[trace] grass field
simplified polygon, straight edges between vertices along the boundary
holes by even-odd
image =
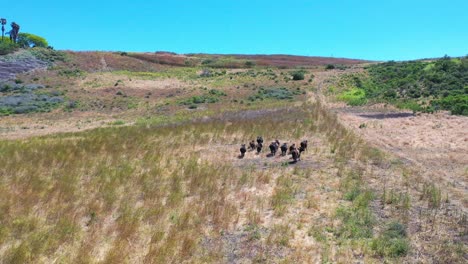
[[[2,116],[0,122],[0,228],[0,263],[347,263],[351,262],[382,263],[420,262],[425,263],[462,263],[466,260],[467,244],[466,193],[454,194],[451,188],[467,181],[454,177],[453,186],[428,178],[405,158],[373,142],[368,133],[378,124],[368,122],[358,129],[330,104],[336,90],[327,94],[348,73],[362,72],[363,68],[325,70],[325,66],[303,69],[305,80],[293,81],[293,74],[299,70],[250,65],[244,69],[229,69],[191,65],[176,67],[154,62],[163,55],[138,57],[111,53],[69,53],[60,55],[42,54],[47,57],[61,58],[47,70],[17,75],[23,84],[41,83],[44,91],[60,91],[65,102],[50,112]],[[292,163],[289,156],[269,156],[268,144],[275,139],[292,144],[307,139],[310,145],[298,163]],[[239,147],[261,135],[266,140],[263,152],[248,151],[244,158],[239,158]],[[180,58],[164,54],[166,62],[179,63]],[[360,93],[348,93],[348,97],[355,99]]]

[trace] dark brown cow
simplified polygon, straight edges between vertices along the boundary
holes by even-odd
[[[244,144],[242,144],[240,149],[241,155],[240,157],[244,158],[243,157],[245,156],[246,150],[247,152],[246,145]]]
[[[257,154],[259,154],[262,150],[263,146],[262,143],[258,143],[257,146]]]
[[[269,146],[271,153],[272,156],[275,156],[279,146],[276,142],[272,142]]]
[[[301,153],[307,150],[308,144],[308,140],[305,140],[301,142],[300,145],[299,152]]]
[[[294,150],[291,152],[292,158],[295,164],[299,159],[300,161],[300,153],[295,147]]]
[[[262,137],[260,136],[258,136],[256,141],[257,141],[258,144],[263,144],[264,141]]]
[[[294,145],[293,143],[289,148],[289,153],[293,153],[292,152],[296,147],[295,143]]]
[[[283,143],[285,144],[281,145],[281,152],[282,156],[285,156],[287,153],[288,148],[287,143]]]
[[[249,144],[250,149],[253,150],[255,149],[256,145],[255,146],[255,142],[253,139]]]

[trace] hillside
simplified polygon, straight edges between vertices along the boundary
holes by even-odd
[[[352,105],[362,105],[368,103],[377,103],[381,102],[393,104],[401,108],[407,108],[415,111],[432,112],[440,110],[448,110],[453,114],[468,115],[468,57],[456,58],[443,57],[443,58],[423,61],[391,62],[370,65],[366,67],[366,71],[356,74],[348,74],[343,76],[329,92],[337,94],[336,98],[345,101]]]
[[[465,263],[468,259],[467,141],[468,117],[451,115],[447,112],[421,113],[398,109],[377,90],[374,96],[367,92],[368,83],[383,90],[395,89],[399,96],[406,95],[392,85],[404,75],[390,74],[408,68],[406,64],[378,64],[355,60],[273,55],[216,55],[196,54],[58,51],[35,48],[21,51],[0,60],[21,64],[20,58],[32,58],[40,63],[31,71],[18,70],[0,83],[0,263],[384,263]],[[275,140],[292,145],[308,139],[308,147],[296,163],[290,155],[270,154],[269,144]],[[339,97],[353,88],[366,90],[365,101],[354,106]],[[241,144],[247,144],[259,136],[265,139],[262,151],[248,150],[243,158],[240,154]],[[440,72],[436,61],[407,63],[412,67],[431,64],[430,74]],[[452,82],[454,88],[433,89],[443,93],[446,89],[454,92],[448,96],[461,94],[458,83]],[[426,84],[425,80],[416,79],[413,83]],[[459,83],[467,86],[464,76]]]

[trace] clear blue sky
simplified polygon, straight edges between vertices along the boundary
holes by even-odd
[[[165,0],[100,1],[34,0],[11,0],[0,3],[0,16],[21,24],[21,31],[44,36],[56,49],[122,51],[172,51],[180,53],[189,53],[286,54],[341,57],[377,60],[403,60],[444,56],[463,56],[468,54],[468,0],[391,0],[387,1],[369,0],[292,0],[288,1],[244,0]]]

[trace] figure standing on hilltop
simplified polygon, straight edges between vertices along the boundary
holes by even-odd
[[[17,42],[17,38],[19,33],[20,27],[17,23],[13,22],[11,24],[12,30],[10,32],[10,40],[14,42],[15,43]]]

